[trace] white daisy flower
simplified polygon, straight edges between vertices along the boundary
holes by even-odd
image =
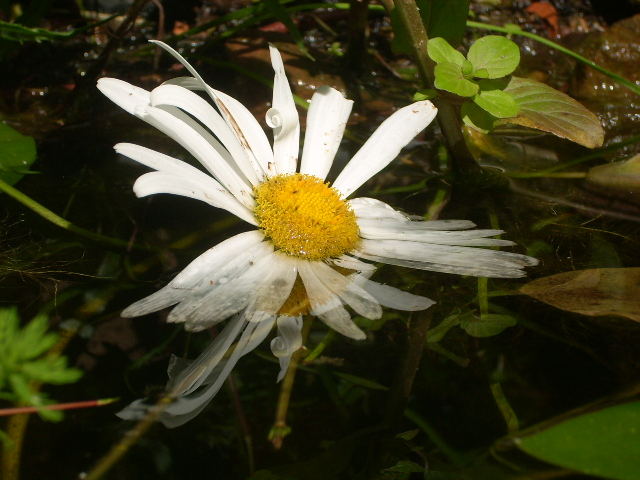
[[[417,221],[373,198],[348,198],[366,181],[390,163],[408,143],[432,121],[437,111],[430,101],[420,101],[399,109],[383,122],[348,163],[332,184],[324,183],[340,143],[353,103],[332,87],[320,87],[311,99],[301,160],[298,164],[300,129],[298,115],[279,51],[270,46],[271,60],[275,72],[272,107],[266,114],[266,124],[273,129],[273,147],[255,117],[239,101],[207,85],[193,67],[170,46],[154,41],[182,63],[193,76],[171,79],[150,92],[115,78],[101,78],[98,89],[123,109],[159,129],[184,147],[205,168],[205,172],[175,158],[138,145],[121,143],[114,150],[154,170],[138,178],[133,189],[138,198],[161,192],[189,197],[228,211],[257,228],[221,242],[195,259],[164,288],[126,308],[121,315],[133,318],[173,306],[167,321],[183,323],[187,330],[200,331],[230,318],[221,332],[197,359],[190,363],[174,358],[170,365],[168,390],[176,399],[160,417],[166,426],[179,426],[198,414],[218,391],[239,359],[257,347],[276,325],[278,334],[271,342],[272,353],[280,359],[280,380],[286,371],[292,354],[301,347],[302,316],[310,313],[341,334],[358,341],[366,335],[352,320],[345,306],[368,319],[380,318],[383,306],[404,311],[424,310],[435,302],[368,279],[377,267],[365,260],[440,272],[489,277],[521,277],[525,266],[537,264],[535,258],[491,249],[476,248],[512,245],[510,241],[488,238],[503,233],[499,230],[469,230],[476,225],[466,220]],[[149,406],[139,399],[120,413],[123,418],[139,418]],[[212,99],[212,105],[192,90],[203,90]]]

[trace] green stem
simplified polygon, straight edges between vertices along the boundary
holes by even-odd
[[[508,25],[503,27],[477,22],[471,21],[467,21],[467,26],[473,28],[494,31],[502,33],[517,35],[532,39],[549,47],[559,51],[587,65],[597,71],[611,78],[620,84],[624,86],[636,94],[640,95],[640,86],[623,77],[600,66],[591,60],[588,59],[559,44],[540,36],[523,30],[519,27],[515,25]]]
[[[413,54],[423,86],[427,88],[433,88],[434,82],[434,64],[427,53],[428,36],[417,6],[415,0],[396,0],[394,4],[403,28],[411,40],[410,44],[413,50]],[[445,139],[447,147],[453,159],[453,165],[457,173],[463,173],[467,174],[478,172],[480,168],[475,161],[468,149],[462,133],[460,116],[453,105],[448,102],[437,99],[433,101],[438,108],[437,119]]]
[[[285,437],[291,432],[291,428],[287,423],[287,416],[294,383],[298,367],[305,352],[302,348],[293,354],[286,373],[281,385],[274,422],[270,430],[268,437],[276,450],[281,448]],[[303,345],[308,338],[311,329],[312,321],[312,317],[305,317],[302,331]]]
[[[126,248],[130,247],[128,242],[118,239],[98,234],[77,226],[56,214],[31,198],[0,179],[0,190],[13,198],[45,219],[59,227],[93,241],[111,247]]]

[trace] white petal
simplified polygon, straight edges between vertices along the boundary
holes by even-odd
[[[186,299],[172,310],[167,319],[168,322],[185,322],[185,328],[191,331],[196,331],[207,328],[244,309],[251,300],[255,290],[265,279],[274,268],[272,256],[268,253],[271,246],[265,242],[256,246],[250,251],[240,254],[235,258],[228,259],[228,263],[215,272],[208,274]]]
[[[469,246],[510,246],[515,244],[508,240],[485,238],[505,233],[501,230],[478,230],[456,231],[440,231],[423,228],[429,226],[428,222],[414,221],[394,224],[378,220],[358,220],[361,238],[373,239],[405,240],[426,243],[446,245]]]
[[[150,92],[121,80],[113,78],[100,78],[97,83],[97,88],[112,101],[129,113],[134,115],[137,108],[142,105],[148,105],[150,100]]]
[[[375,282],[368,279],[364,275],[354,274],[353,276],[355,280],[361,287],[375,298],[381,305],[398,310],[409,311],[417,311],[426,309],[435,303],[432,299],[412,294],[393,287]]]
[[[282,380],[287,371],[292,355],[302,347],[302,328],[303,324],[302,317],[278,316],[277,321],[278,336],[272,339],[270,346],[272,353],[279,359],[280,369],[277,379],[278,382]]]
[[[479,248],[425,244],[416,242],[392,240],[369,240],[363,239],[357,252],[353,252],[355,256],[375,261],[414,268],[449,273],[478,276],[511,278],[524,276],[523,267],[537,264],[537,260],[527,256],[513,253]]]
[[[257,162],[265,172],[269,171],[269,166],[273,164],[274,160],[273,152],[266,135],[260,125],[251,112],[238,101],[232,97],[220,91],[212,89],[218,99],[218,104],[221,112],[226,113],[227,120],[231,128],[238,138],[240,143],[247,152],[253,155]]]
[[[196,81],[185,81],[181,79],[176,79],[172,82],[165,82],[179,85],[193,90],[196,85],[198,89],[202,89],[208,93],[247,154],[253,156],[264,174],[267,170],[269,163],[273,162],[273,154],[267,138],[263,130],[253,116],[241,103],[225,94],[210,87],[184,57],[168,45],[155,40],[150,41],[159,46],[169,53],[187,68],[190,73],[195,77]],[[257,176],[262,179],[261,175]]]
[[[269,272],[262,277],[260,285],[252,294],[252,299],[247,309],[249,313],[255,312],[260,313],[265,313],[271,315],[277,313],[290,295],[297,275],[297,263],[285,255],[278,252],[273,252],[266,261],[269,263]]]
[[[332,185],[346,198],[366,181],[389,164],[394,159],[398,156],[402,148],[406,145],[433,120],[438,110],[428,101],[420,101],[402,108],[395,112],[380,125],[350,161]]]
[[[374,320],[379,319],[382,315],[382,309],[376,299],[356,284],[352,278],[343,275],[334,270],[326,264],[316,261],[313,265],[313,270],[322,283],[327,287],[345,303],[355,310],[359,314],[366,318]]]
[[[348,204],[352,208],[358,219],[383,219],[394,220],[398,222],[406,222],[410,220],[406,215],[396,210],[387,204],[379,200],[366,197],[360,197],[354,199],[348,200]]]
[[[258,225],[252,212],[244,206],[215,180],[202,174],[202,178],[185,176],[179,177],[173,174],[164,172],[150,172],[139,177],[134,184],[133,189],[136,196],[141,197],[161,193],[179,195],[203,201],[215,207],[224,209],[253,225]]]
[[[150,106],[139,109],[138,116],[176,141],[188,151],[227,189],[244,205],[251,209],[255,206],[250,186],[241,179],[234,170],[218,153],[200,133],[182,120],[162,109]]]
[[[168,105],[180,108],[194,117],[205,126],[217,137],[228,152],[219,152],[229,163],[234,162],[246,178],[254,185],[259,182],[256,172],[260,170],[251,164],[253,157],[249,159],[235,136],[223,118],[211,105],[198,95],[185,88],[176,85],[164,84],[151,91],[151,106],[157,106]]]
[[[192,387],[180,396],[179,390],[174,393],[178,398],[162,412],[160,419],[165,426],[174,427],[184,424],[201,412],[217,393],[239,359],[254,349],[267,336],[273,325],[275,316],[263,322],[248,322],[228,360],[215,362],[205,356],[206,352],[193,363],[205,363],[209,366],[214,365],[206,379],[205,385],[197,390]]]
[[[298,270],[306,291],[311,307],[311,313],[319,318],[331,328],[346,336],[356,339],[364,339],[366,336],[355,324],[351,319],[349,313],[344,309],[340,300],[319,278],[314,269],[316,262],[300,261],[298,264]]]
[[[328,326],[339,333],[350,338],[357,340],[362,340],[366,338],[366,334],[352,321],[349,313],[341,306],[335,308],[318,315],[319,318]]]
[[[375,272],[376,268],[374,265],[364,262],[357,259],[348,255],[341,255],[343,256],[330,260],[333,264],[339,267],[347,269],[352,270],[359,273],[363,273],[369,276]]]
[[[266,117],[267,124],[273,129],[274,136],[273,153],[275,167],[269,170],[270,175],[278,174],[295,173],[297,165],[299,146],[300,128],[298,114],[280,53],[276,48],[270,45],[269,47],[272,65],[275,73],[274,79],[272,108],[267,112]]]
[[[235,258],[256,248],[264,239],[261,232],[255,230],[236,235],[211,248],[196,258],[175,277],[169,284],[153,294],[134,303],[124,310],[121,315],[125,317],[136,317],[160,310],[175,304],[190,296],[195,288],[205,282],[219,282],[219,278],[210,276],[216,274],[228,263],[230,258]],[[239,268],[245,268],[244,264]]]
[[[307,123],[302,157],[300,169],[300,173],[312,175],[324,180],[330,169],[339,146],[354,102],[346,99],[339,91],[324,85],[318,89],[312,97],[307,115]]]

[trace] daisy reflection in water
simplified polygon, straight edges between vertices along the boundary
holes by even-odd
[[[280,359],[280,380],[286,371],[292,354],[302,346],[302,315],[311,314],[342,335],[359,341],[366,335],[353,321],[347,307],[367,319],[380,319],[383,307],[408,311],[424,310],[434,301],[370,280],[378,262],[438,272],[489,277],[522,277],[524,266],[537,264],[532,257],[479,247],[512,246],[508,240],[493,239],[501,230],[473,230],[474,223],[464,220],[417,221],[376,199],[350,198],[354,191],[393,160],[405,146],[434,119],[437,111],[430,101],[420,101],[399,109],[383,122],[331,183],[325,183],[353,104],[330,86],[319,88],[310,101],[302,155],[298,162],[300,129],[298,115],[279,51],[270,46],[274,77],[272,108],[266,113],[266,123],[273,131],[273,147],[255,117],[239,101],[209,86],[182,56],[162,42],[154,42],[179,60],[193,76],[171,79],[150,92],[117,79],[101,78],[97,87],[117,105],[163,132],[184,147],[204,167],[203,171],[185,162],[136,144],[116,144],[115,151],[154,170],[138,178],[133,189],[138,198],[162,192],[189,197],[229,211],[256,228],[223,241],[196,258],[164,288],[124,309],[123,317],[138,317],[173,306],[167,321],[183,324],[188,331],[198,331],[226,321],[223,329],[197,359],[190,363],[174,358],[170,365],[168,391],[177,398],[160,416],[166,426],[179,426],[198,414],[218,391],[239,359],[257,347],[276,326],[277,334],[271,341],[272,352]],[[140,418],[149,406],[139,399],[120,413],[123,418]],[[205,91],[212,104],[193,91]]]

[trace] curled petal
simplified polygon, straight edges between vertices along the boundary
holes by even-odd
[[[302,328],[303,322],[301,317],[279,316],[277,319],[278,336],[272,339],[270,346],[273,354],[279,359],[280,369],[277,379],[278,382],[282,380],[287,370],[292,356],[302,345]]]

